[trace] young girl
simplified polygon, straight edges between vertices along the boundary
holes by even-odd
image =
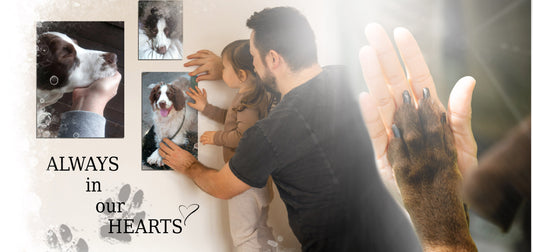
[[[265,117],[268,109],[274,99],[267,92],[253,68],[253,59],[250,53],[249,40],[238,40],[226,45],[221,54],[223,66],[222,76],[225,83],[231,88],[239,89],[238,93],[234,98],[229,109],[225,110],[212,105],[207,102],[207,94],[205,90],[195,89],[190,88],[187,94],[196,102],[188,104],[209,118],[224,124],[224,129],[220,131],[206,131],[200,138],[201,143],[223,146],[223,157],[225,162],[229,161],[234,154],[240,139],[245,131],[259,120]],[[230,229],[234,245],[238,251],[264,251],[268,249],[267,240],[274,240],[271,230],[266,223],[269,203],[272,199],[271,182],[264,188],[252,188],[228,201],[230,222]]]

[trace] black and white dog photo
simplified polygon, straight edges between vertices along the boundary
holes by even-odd
[[[118,71],[123,73],[121,62],[123,57],[123,23],[79,22],[41,22],[37,27],[36,77],[37,83],[36,95],[37,117],[37,137],[56,137],[60,113],[70,110],[71,100],[71,93],[74,89],[86,87],[98,79],[112,76]],[[108,32],[109,36],[102,38],[93,37],[94,33]],[[117,92],[119,97],[123,96],[122,85]],[[111,40],[113,44],[108,44]],[[121,116],[117,114],[117,118]]]
[[[182,13],[182,1],[139,1],[139,59],[182,59],[183,55],[182,38],[183,40]]]
[[[144,169],[147,167],[154,169],[167,169],[163,163],[158,151],[160,142],[165,138],[169,138],[180,147],[190,152],[196,156],[198,139],[197,134],[198,129],[197,122],[198,115],[196,110],[188,106],[187,102],[191,101],[185,93],[190,85],[190,77],[185,73],[143,73],[143,130],[144,132],[142,149]]]

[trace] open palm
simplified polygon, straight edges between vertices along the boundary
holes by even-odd
[[[404,28],[395,28],[394,33],[394,39],[399,51],[406,70],[402,66],[391,41],[382,27],[377,24],[370,24],[365,28],[365,33],[370,45],[361,48],[359,56],[365,81],[370,92],[364,92],[359,96],[359,100],[366,126],[370,135],[379,171],[383,181],[394,196],[398,197],[399,193],[390,164],[387,159],[387,148],[392,135],[391,128],[394,114],[398,106],[402,104],[402,94],[405,90],[409,91],[415,102],[422,97],[423,88],[428,88],[438,105],[444,107],[438,98],[435,86],[430,72],[416,41],[410,32]],[[452,129],[457,150],[459,168],[463,174],[468,167],[477,166],[477,146],[471,128],[471,98],[475,83],[474,78],[466,76],[460,79],[454,87],[449,97],[447,117]],[[403,72],[407,72],[407,77]]]

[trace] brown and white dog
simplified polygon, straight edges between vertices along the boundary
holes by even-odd
[[[149,98],[153,112],[152,116],[155,135],[155,142],[157,147],[163,138],[168,138],[178,145],[184,145],[188,143],[187,132],[191,130],[195,125],[197,121],[197,112],[186,104],[185,88],[188,86],[188,81],[183,78],[170,84],[161,82],[157,84],[152,84],[147,87],[151,89]],[[163,162],[159,152],[159,147],[147,158],[147,163],[152,165],[163,166]]]
[[[43,108],[56,102],[62,97],[64,93],[71,92],[76,88],[85,87],[98,79],[113,76],[117,70],[117,55],[113,53],[94,50],[85,49],[77,45],[75,41],[63,33],[55,32],[46,32],[39,36],[37,42],[37,104],[38,108]]]

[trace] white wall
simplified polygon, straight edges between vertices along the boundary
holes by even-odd
[[[49,249],[45,242],[46,232],[51,229],[56,231],[61,223],[70,226],[74,239],[83,238],[92,251],[168,251],[172,250],[187,251],[231,251],[226,202],[209,196],[199,189],[188,178],[171,171],[141,171],[141,72],[185,72],[193,70],[182,66],[187,61],[137,61],[137,0],[86,0],[82,1],[42,0],[17,5],[17,10],[27,22],[22,23],[17,37],[25,53],[18,65],[22,69],[35,69],[35,21],[125,21],[125,71],[123,75],[125,86],[125,137],[121,139],[34,139],[34,123],[20,123],[23,144],[16,149],[27,158],[14,169],[28,169],[22,171],[22,177],[29,187],[20,194],[25,200],[23,217],[28,223],[28,238],[21,238],[25,246],[40,251]],[[266,7],[283,6],[293,6],[302,11],[308,18],[315,31],[319,48],[319,60],[321,64],[338,63],[338,53],[332,50],[337,42],[335,32],[336,22],[328,13],[330,9],[325,1],[280,1],[238,0],[227,1],[215,0],[184,0],[184,54],[188,55],[200,49],[209,49],[218,54],[227,43],[237,39],[249,38],[250,31],[245,25],[247,18],[255,11],[259,11]],[[182,232],[178,235],[134,234],[131,242],[111,242],[103,240],[98,234],[100,228],[105,221],[105,217],[95,211],[95,204],[108,198],[116,198],[121,187],[128,183],[134,191],[143,190],[144,200],[139,210],[145,211],[148,218],[180,218],[178,205],[200,204],[199,210],[191,216]],[[118,156],[120,168],[115,172],[46,172],[50,158],[59,156]],[[285,208],[278,198],[272,203],[269,220],[276,233],[283,238],[282,245],[286,248],[298,248],[298,244],[288,226]],[[234,92],[219,81],[202,81],[199,86],[207,89],[210,103],[223,107],[228,105]],[[21,91],[21,97],[29,103],[18,115],[25,120],[36,117],[33,108],[35,80],[34,71],[22,75],[30,91]],[[217,147],[200,145],[199,160],[208,166],[219,168],[223,165],[221,149]],[[199,135],[207,130],[221,129],[221,125],[199,116]],[[85,193],[86,178],[102,182],[102,193]]]

